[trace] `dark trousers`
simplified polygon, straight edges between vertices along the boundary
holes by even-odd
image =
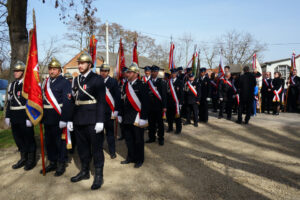
[[[247,102],[240,102],[240,103],[238,107],[238,121],[241,122],[242,120],[242,115],[244,109],[246,111],[246,115],[245,120],[247,123],[250,119],[251,115],[251,111],[253,108],[253,101],[249,101]]]
[[[163,141],[164,139],[164,126],[162,116],[162,110],[151,110],[149,114],[149,139],[151,140],[155,140],[156,138],[156,133],[158,129],[158,134],[157,134],[160,141]]]
[[[114,121],[113,119],[109,119],[105,121],[104,126],[105,131],[106,135],[107,144],[108,144],[109,153],[111,154],[115,154],[116,149],[115,145],[114,128]]]
[[[222,117],[223,117],[223,111],[225,107],[225,111],[227,115],[228,120],[229,119],[231,119],[232,113],[233,101],[229,101],[231,100],[227,101],[221,101],[220,103],[220,107],[219,116]]]
[[[197,124],[198,122],[198,104],[194,103],[196,104],[186,104],[187,118],[186,116],[187,122],[190,122],[191,118],[191,115],[193,111],[194,123]]]
[[[48,160],[52,162],[66,162],[67,160],[67,156],[66,141],[62,139],[62,134],[63,130],[61,129],[60,129],[58,125],[46,125],[44,126],[45,130],[45,138],[46,148],[47,152]]]
[[[279,102],[273,102],[273,114],[279,113],[277,114],[279,114],[280,107],[281,103]]]
[[[143,163],[144,161],[144,128],[142,128],[135,126],[132,124],[124,124],[124,134],[127,147],[128,151],[127,158],[125,158],[129,161],[136,163]]]
[[[299,92],[297,88],[293,87],[294,88],[289,88],[288,94],[287,105],[288,109],[286,109],[290,112],[297,112],[297,101],[299,97]]]
[[[26,127],[25,121],[24,123],[19,124],[11,124],[12,132],[14,139],[19,151],[22,152],[28,153],[35,152],[36,150],[36,144],[34,136],[34,131],[33,127]]]
[[[95,125],[75,125],[74,127],[74,131],[76,136],[77,148],[78,153],[82,164],[89,165],[90,162],[93,157],[93,159],[95,168],[102,168],[104,165],[103,140],[104,142],[104,132],[96,133],[95,129]]]
[[[213,97],[212,100],[213,111],[216,112],[218,107],[218,98],[217,97]]]
[[[206,100],[205,98],[205,100],[201,100],[200,102],[199,109],[199,121],[202,122],[207,122],[208,120],[208,104]]]
[[[272,98],[273,100],[272,94],[266,94],[262,95],[262,101],[261,108],[263,114],[266,110],[268,113],[272,110]]]
[[[181,132],[182,128],[182,126],[181,117],[175,118],[176,111],[175,108],[171,107],[168,107],[167,109],[167,113],[166,113],[168,125],[169,130],[173,130],[173,123],[175,120],[176,126],[176,130],[177,132]]]

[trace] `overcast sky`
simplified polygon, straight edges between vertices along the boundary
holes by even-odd
[[[264,61],[270,61],[290,57],[294,50],[300,55],[300,0],[254,0],[250,1],[232,0],[187,0],[183,1],[169,0],[153,0],[149,1],[127,0],[117,0],[111,1],[97,0],[94,4],[98,10],[96,16],[100,18],[102,22],[108,21],[109,23],[114,22],[121,24],[124,28],[141,32],[156,39],[157,43],[165,44],[170,41],[171,34],[175,39],[181,37],[185,33],[191,33],[195,42],[214,42],[215,38],[229,31],[233,30],[251,33],[257,40],[267,44],[267,49],[264,53]],[[68,32],[67,27],[59,19],[59,10],[54,8],[53,4],[54,0],[49,0],[43,5],[41,1],[29,0],[28,17],[28,22],[32,21],[31,14],[32,8],[36,9],[38,42],[40,55],[42,58],[42,44],[47,45],[51,37],[56,37],[63,43],[65,33]],[[72,52],[68,50],[57,57],[66,63],[77,51]],[[28,28],[32,28],[30,24]]]

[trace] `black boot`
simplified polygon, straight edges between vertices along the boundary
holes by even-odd
[[[90,177],[89,168],[88,164],[82,164],[82,168],[80,172],[75,176],[71,178],[71,182],[78,182],[82,180],[89,179]]]
[[[57,163],[55,162],[51,162],[50,160],[50,164],[45,168],[45,173],[52,172],[50,171],[55,171],[57,167]],[[43,170],[40,170],[41,175],[43,172]]]
[[[36,152],[32,152],[28,153],[28,158],[25,166],[24,169],[25,170],[27,171],[33,169],[36,165]]]
[[[20,153],[21,157],[21,158],[16,164],[12,165],[13,170],[14,169],[17,169],[22,167],[26,164],[27,158],[27,153],[23,152]]]
[[[65,170],[65,163],[63,162],[58,162],[56,171],[54,175],[55,176],[60,176],[64,174]]]
[[[95,168],[95,172],[94,179],[93,183],[91,187],[91,190],[95,190],[101,188],[101,187],[103,183],[103,167],[99,168]]]

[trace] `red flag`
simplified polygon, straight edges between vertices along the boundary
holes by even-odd
[[[122,42],[122,38],[120,38],[120,42],[119,47],[117,60],[116,69],[115,73],[118,80],[121,80],[122,78],[122,70],[124,66],[125,68],[125,62],[124,51]]]
[[[133,63],[134,61],[137,65],[138,64],[138,60],[137,47],[137,41],[134,42],[133,55]]]
[[[173,42],[171,42],[171,44],[169,56],[169,71],[171,69],[175,69],[174,58],[174,52],[175,46]]]
[[[95,72],[96,70],[96,59],[97,55],[96,57],[97,53],[96,49],[97,43],[97,38],[96,40],[95,35],[92,35],[91,39],[90,37],[90,54],[92,58],[92,62],[94,65],[93,71]]]
[[[26,112],[29,118],[34,125],[38,124],[42,118],[43,114],[43,103],[41,87],[39,75],[38,57],[37,42],[36,27],[34,22],[34,28],[30,30],[29,41],[29,49],[26,66],[24,77],[24,81],[23,86],[22,95],[26,100],[27,98],[26,108]]]

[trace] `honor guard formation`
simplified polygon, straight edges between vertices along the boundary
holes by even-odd
[[[63,77],[61,63],[53,57],[48,66],[49,76],[43,82],[41,86],[43,103],[43,112],[44,138],[48,162],[44,173],[54,172],[54,176],[60,177],[67,169],[68,153],[73,153],[75,146],[80,160],[80,171],[69,179],[74,183],[90,178],[91,165],[94,172],[94,179],[91,189],[93,190],[101,188],[103,181],[104,156],[103,145],[105,138],[108,145],[109,154],[111,159],[116,159],[116,139],[125,140],[127,151],[125,159],[121,162],[122,166],[133,162],[134,168],[141,168],[145,160],[144,144],[158,142],[158,145],[163,146],[165,141],[165,132],[178,134],[182,133],[182,125],[198,127],[198,123],[207,123],[209,119],[209,108],[219,119],[225,116],[227,120],[231,120],[233,113],[237,115],[237,124],[248,124],[251,116],[255,115],[257,102],[260,98],[261,106],[261,113],[278,115],[286,103],[287,112],[296,112],[300,86],[300,79],[297,75],[297,71],[293,70],[290,80],[286,85],[279,72],[275,72],[272,80],[270,71],[263,74],[261,92],[257,93],[257,79],[261,78],[262,74],[256,70],[252,72],[248,66],[243,66],[243,72],[240,76],[231,74],[229,66],[224,67],[224,76],[219,76],[214,73],[208,73],[207,68],[200,68],[198,74],[194,74],[190,68],[172,68],[169,73],[165,72],[164,77],[159,72],[163,70],[157,65],[143,67],[145,76],[141,76],[140,68],[134,61],[130,66],[122,68],[121,78],[117,79],[110,77],[110,66],[104,63],[100,68],[100,74],[93,72],[93,62],[90,54],[82,53],[77,59],[79,75],[73,78],[71,74],[65,73]],[[24,168],[24,170],[32,170],[36,164],[36,144],[34,136],[34,127],[27,115],[25,110],[26,100],[22,95],[25,64],[19,61],[14,66],[13,73],[15,80],[8,86],[8,101],[5,119],[5,123],[11,127],[14,139],[20,153],[20,160],[13,165],[13,169]],[[288,85],[288,97],[285,103],[284,86]],[[146,139],[143,133],[147,132]],[[118,127],[120,131],[116,135]]]

